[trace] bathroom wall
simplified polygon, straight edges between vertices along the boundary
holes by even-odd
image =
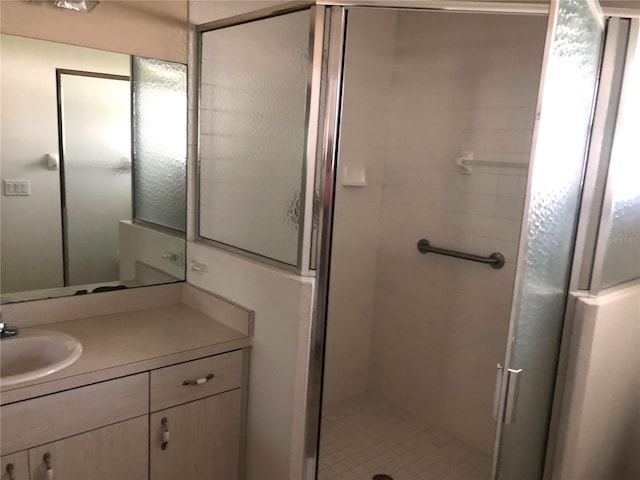
[[[323,401],[325,405],[365,392],[370,358],[370,342],[373,314],[380,213],[387,134],[387,124],[397,13],[393,11],[366,10],[352,15],[349,20],[345,66],[345,87],[339,151],[340,161],[336,190],[327,331]],[[348,186],[350,182],[359,180],[350,176],[365,171],[367,186]]]
[[[202,289],[224,297],[256,312],[249,378],[249,395],[247,437],[247,480],[274,480],[287,479],[296,480],[302,478],[303,439],[305,416],[305,396],[307,377],[310,321],[314,281],[293,275],[197,242],[188,242],[187,266],[195,262],[206,265],[207,272],[196,272],[187,267],[187,282]]]
[[[254,339],[251,354],[247,435],[247,480],[298,480],[302,478],[307,376],[311,314],[314,280],[297,276],[215,248],[195,240],[196,195],[190,194],[188,204],[187,282],[226,298],[255,311]],[[190,40],[189,123],[188,176],[190,193],[196,192],[196,166],[195,147],[197,143],[197,108],[195,90],[197,82],[193,75],[194,47],[194,26],[273,5],[281,2],[251,1],[214,1],[190,0],[189,17],[191,25]],[[195,261],[200,272],[191,268]]]
[[[129,221],[120,221],[118,230],[119,250],[119,278],[123,281],[134,279],[143,284],[161,283],[181,280],[184,276],[185,266],[184,238],[174,235],[133,223]]]
[[[597,297],[578,297],[570,335],[568,354],[567,381],[565,386],[553,474],[553,479],[629,479],[640,478],[640,466],[637,453],[640,443],[640,283],[635,281],[604,291]]]
[[[58,152],[58,122],[56,105],[56,68],[129,75],[129,57],[125,55],[86,49],[73,46],[3,35],[0,50],[2,65],[0,75],[1,103],[1,137],[2,179],[25,179],[31,181],[31,195],[0,198],[3,235],[0,254],[2,261],[2,291],[17,291],[50,288],[62,285],[62,245],[59,171],[46,169],[45,154]]]
[[[90,14],[80,14],[54,7],[51,2],[0,1],[0,31],[4,33],[135,55],[143,56],[184,63],[187,61],[187,1],[159,0],[123,0],[102,1]]]
[[[371,363],[369,390],[487,454],[492,450],[495,425],[491,417],[496,364],[504,359],[527,169],[546,26],[546,18],[464,14],[430,13],[400,13],[398,19],[380,221],[380,240],[377,263]],[[435,246],[485,255],[501,251],[508,263],[499,271],[489,266],[416,251],[416,241],[425,237]],[[466,175],[454,162],[466,151],[473,151],[473,159],[489,162]]]

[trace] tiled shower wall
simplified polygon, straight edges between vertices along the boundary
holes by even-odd
[[[523,202],[545,32],[545,18],[491,15],[400,12],[398,18],[383,182],[368,390],[484,452],[491,452],[495,427],[491,415],[496,363],[504,360]],[[502,270],[462,260],[417,252],[416,241],[425,237],[435,246],[485,255],[501,251],[507,262]],[[465,151],[474,151],[474,159],[492,162],[509,162],[510,166],[474,166],[471,175],[464,175],[454,162]]]
[[[374,302],[376,261],[378,249],[379,219],[382,195],[384,166],[386,153],[387,124],[393,60],[396,17],[396,12],[366,10],[349,18],[348,45],[345,61],[345,87],[340,148],[340,166],[336,188],[336,195],[330,295],[325,368],[324,401],[326,405],[365,392],[369,366],[369,351]],[[345,166],[351,169],[365,168],[368,186],[343,186]]]

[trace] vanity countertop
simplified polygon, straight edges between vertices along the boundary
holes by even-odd
[[[171,305],[49,324],[32,327],[63,332],[73,336],[82,343],[83,353],[75,363],[53,374],[31,381],[2,387],[0,400],[2,405],[68,389],[200,358],[250,346],[252,337],[233,329],[183,304]]]

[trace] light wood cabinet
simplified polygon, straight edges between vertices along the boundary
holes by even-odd
[[[44,456],[47,452],[50,456],[50,463],[54,479],[73,480],[111,480],[115,479],[144,480],[148,478],[148,417],[144,416],[111,425],[30,449],[28,453],[29,461],[30,480],[47,480],[47,467]]]
[[[142,373],[36,398],[3,406],[0,442],[3,453],[11,453],[64,438],[136,417],[148,414],[148,395],[149,373]]]
[[[0,480],[27,480],[29,475],[28,466],[28,454],[26,450],[9,455],[1,456],[1,465]]]
[[[237,350],[230,352],[73,389],[3,406],[0,436],[3,456],[0,480],[48,480],[47,467],[44,455],[48,453],[54,480],[177,480],[241,480],[243,456],[248,350]],[[166,419],[169,441],[164,450],[161,445],[165,439],[162,419]],[[10,462],[13,466],[13,479],[5,468]]]
[[[153,413],[150,419],[151,438],[150,443],[150,480],[174,480],[179,478],[194,480],[237,480],[240,474],[241,420],[241,389],[235,389],[230,391]],[[164,430],[163,418],[169,433],[169,441],[163,450]]]

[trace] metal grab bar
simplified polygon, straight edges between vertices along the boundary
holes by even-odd
[[[501,253],[495,252],[486,257],[436,247],[432,247],[427,239],[422,239],[417,242],[417,247],[420,252],[424,254],[429,253],[434,253],[438,254],[472,261],[487,264],[496,269],[501,269],[505,263],[505,258]]]

